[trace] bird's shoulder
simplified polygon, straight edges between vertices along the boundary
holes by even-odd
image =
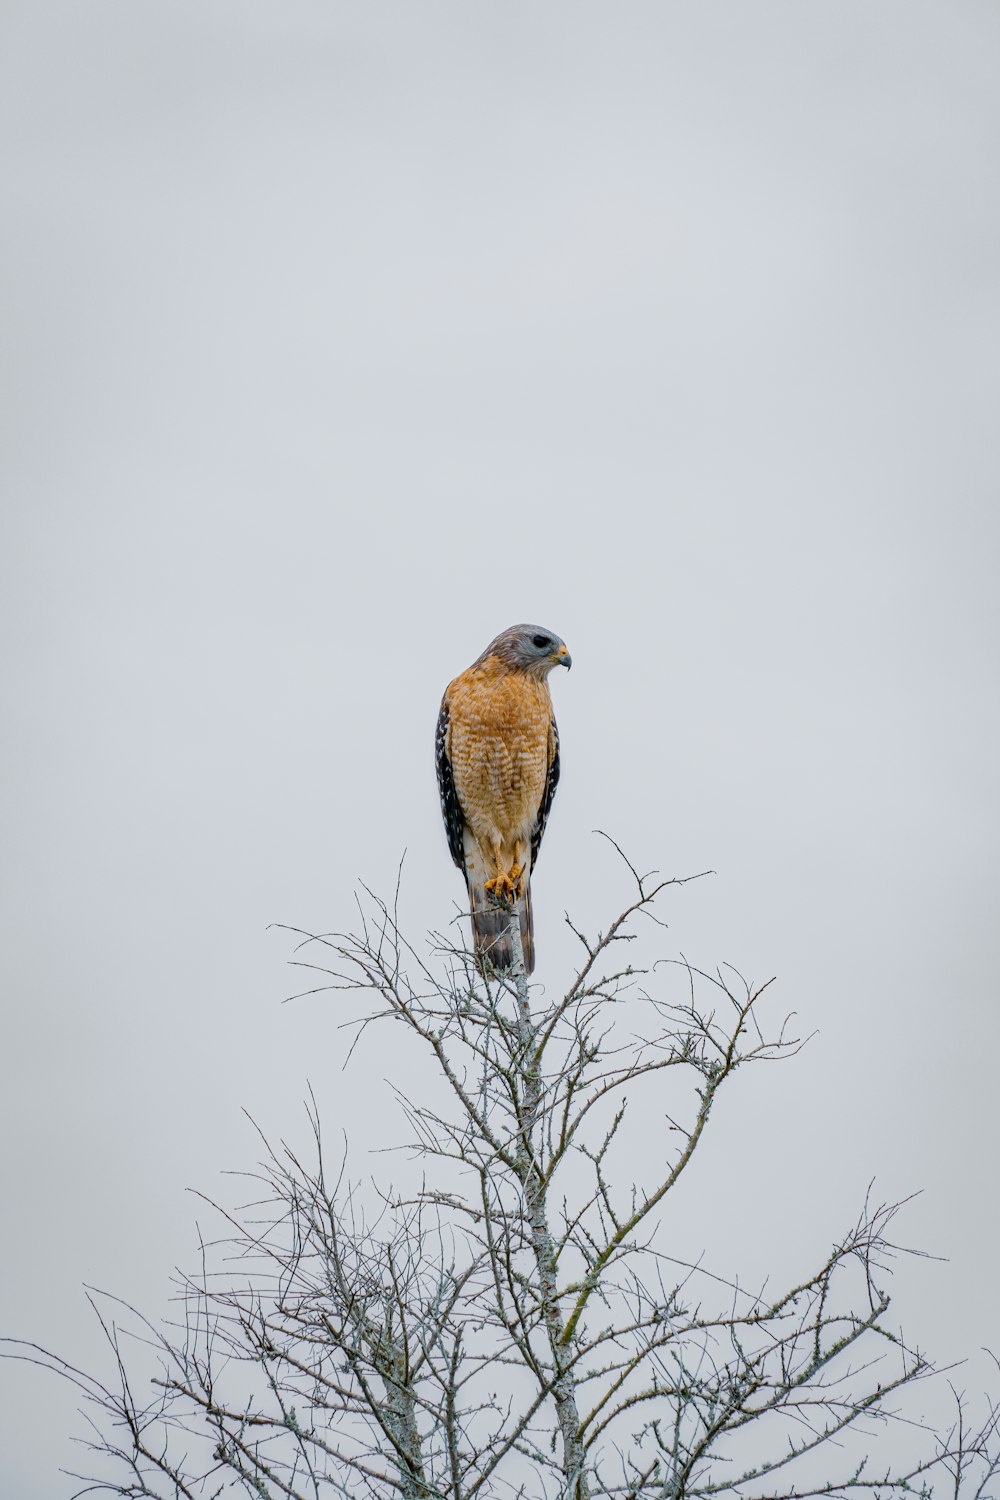
[[[552,702],[547,683],[525,672],[512,669],[495,656],[473,664],[450,683],[444,697],[452,723],[469,718],[502,730],[507,725],[522,725],[528,720],[547,727],[552,717]]]

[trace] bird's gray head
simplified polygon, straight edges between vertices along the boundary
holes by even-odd
[[[558,635],[544,627],[528,624],[520,624],[508,628],[495,638],[478,659],[483,663],[491,656],[497,657],[510,667],[522,670],[543,678],[557,665],[571,667],[572,659],[565,644]]]

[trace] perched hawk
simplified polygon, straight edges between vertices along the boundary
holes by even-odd
[[[554,665],[572,666],[565,642],[548,630],[521,623],[500,633],[470,667],[450,683],[443,696],[436,734],[437,775],[448,842],[454,862],[463,871],[468,888],[476,952],[487,955],[496,968],[510,967],[513,961],[506,913],[490,902],[491,895],[510,901],[518,913],[527,972],[535,967],[529,878],[535,863],[559,775],[559,743],[547,678]]]

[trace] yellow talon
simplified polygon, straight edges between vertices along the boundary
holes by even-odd
[[[519,893],[519,882],[523,872],[521,866],[515,864],[510,871],[505,874],[499,874],[491,880],[485,883],[484,890],[498,901],[507,905],[512,905]]]

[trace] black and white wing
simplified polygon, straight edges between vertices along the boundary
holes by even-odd
[[[549,761],[547,778],[531,839],[531,861],[533,870],[536,863],[540,846],[560,775],[560,761],[559,738],[555,718],[550,721],[549,738]]]
[[[435,742],[435,758],[438,784],[442,811],[450,852],[456,866],[464,870],[465,864],[464,839],[464,816],[457,795],[448,750],[449,707],[446,695],[442,702],[437,723]]]

